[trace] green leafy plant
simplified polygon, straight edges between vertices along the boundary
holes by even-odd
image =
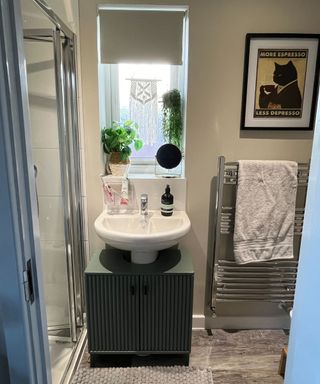
[[[163,124],[162,129],[165,140],[181,149],[182,139],[182,128],[183,130],[181,107],[181,97],[180,92],[176,89],[174,89],[169,91],[162,96],[163,102]]]
[[[131,147],[129,147],[133,144],[135,149],[138,150],[142,149],[143,144],[142,140],[138,137],[137,130],[138,126],[134,121],[128,120],[123,123],[113,121],[111,127],[107,128],[103,128],[101,132],[101,141],[103,146],[103,150],[106,154],[110,154],[114,152],[119,152],[121,161],[127,161],[132,152]]]

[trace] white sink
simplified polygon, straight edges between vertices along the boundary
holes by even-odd
[[[161,215],[160,211],[150,211],[146,217],[139,214],[117,214],[113,215],[109,214],[104,210],[95,221],[94,225],[97,234],[104,242],[118,249],[131,251],[131,262],[138,264],[146,264],[151,263],[156,260],[158,251],[162,250],[177,244],[179,239],[189,232],[191,226],[190,221],[187,215],[184,211],[174,211],[173,215],[168,217]]]

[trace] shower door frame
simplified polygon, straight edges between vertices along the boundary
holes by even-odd
[[[57,105],[60,163],[64,210],[64,225],[68,288],[70,331],[70,339],[75,343],[78,339],[78,329],[83,327],[84,300],[83,273],[85,266],[83,243],[81,192],[80,153],[79,148],[77,96],[75,48],[76,38],[74,34],[67,29],[67,35],[56,22],[56,29],[30,29],[24,31],[24,38],[31,41],[46,42],[53,44]],[[62,325],[48,328],[49,331],[61,329],[67,326]],[[51,21],[56,20],[50,16]]]
[[[1,242],[2,260],[0,294],[2,343],[0,347],[2,356],[1,367],[1,378],[7,381],[40,384],[51,383],[48,340],[46,336],[44,302],[42,287],[42,273],[39,238],[39,228],[37,219],[36,196],[34,185],[34,172],[31,161],[31,142],[29,125],[27,88],[23,42],[22,19],[20,4],[20,0],[0,0],[0,109],[1,185],[1,201],[5,208],[1,213],[1,228],[6,230],[2,233],[6,243]],[[28,279],[24,280],[28,264],[32,266],[28,271]]]

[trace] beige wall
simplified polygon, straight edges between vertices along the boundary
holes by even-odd
[[[320,33],[320,3],[316,0],[271,0],[267,1],[251,0],[178,0],[174,2],[145,0],[149,4],[181,4],[190,6],[190,30],[187,123],[186,158],[187,194],[187,210],[192,223],[192,231],[180,245],[184,248],[188,248],[193,256],[196,275],[195,284],[194,314],[203,314],[207,256],[209,225],[210,185],[212,178],[216,173],[217,156],[225,155],[227,160],[248,159],[287,159],[306,162],[310,157],[311,137],[310,133],[248,133],[240,135],[239,131],[241,102],[245,35],[249,33],[267,32]],[[90,250],[99,249],[102,245],[94,233],[93,222],[102,209],[99,175],[102,168],[99,134],[96,24],[97,6],[102,1],[94,0],[80,0],[80,30],[83,106],[87,179],[88,213]],[[119,0],[118,3],[140,3],[132,0]]]
[[[73,32],[78,33],[79,26],[78,13],[78,0],[46,0],[47,3],[60,18]]]

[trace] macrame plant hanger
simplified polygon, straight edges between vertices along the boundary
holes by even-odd
[[[158,115],[157,92],[157,82],[161,80],[149,79],[126,79],[131,81],[129,106],[130,112],[130,119],[138,124],[138,130],[140,138],[142,139],[145,145],[153,145],[159,140],[158,125]]]

